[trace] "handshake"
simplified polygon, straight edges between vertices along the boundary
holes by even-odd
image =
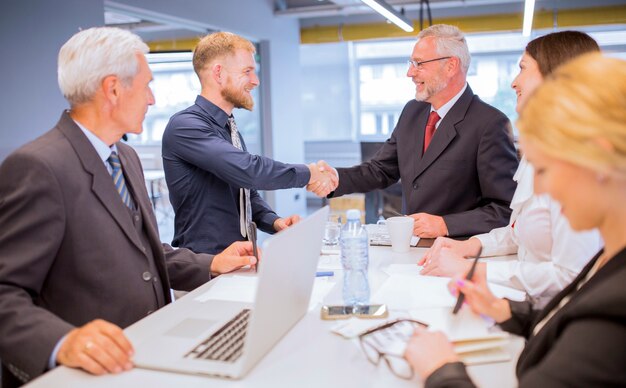
[[[336,189],[339,183],[339,179],[336,170],[329,165],[325,161],[321,160],[316,163],[312,163],[308,165],[311,175],[309,182],[306,187],[306,189],[320,197],[324,197]]]

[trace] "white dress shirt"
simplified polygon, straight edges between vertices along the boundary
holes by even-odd
[[[487,281],[526,291],[538,307],[542,307],[554,296],[574,279],[584,266],[602,247],[603,243],[597,230],[578,232],[572,230],[567,220],[561,213],[560,205],[546,194],[538,196],[533,194],[533,168],[523,157],[514,178],[518,184],[511,203],[512,214],[508,226],[494,229],[488,233],[475,236],[482,242],[482,256],[497,256],[517,253],[519,260],[504,262],[487,262]]]

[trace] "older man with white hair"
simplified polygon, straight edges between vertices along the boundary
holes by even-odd
[[[9,388],[27,381],[58,365],[80,368],[94,374],[117,373],[132,368],[132,346],[123,333],[122,329],[171,302],[170,287],[188,291],[208,281],[215,275],[256,263],[251,242],[236,242],[217,255],[196,254],[186,249],[175,250],[160,242],[156,221],[146,190],[139,158],[132,148],[118,141],[126,133],[140,133],[147,108],[155,102],[149,84],[153,77],[144,55],[149,49],[135,34],[115,28],[93,28],[79,32],[67,41],[60,50],[58,68],[59,85],[70,106],[51,130],[12,153],[0,167],[0,358],[3,363],[3,388]]]

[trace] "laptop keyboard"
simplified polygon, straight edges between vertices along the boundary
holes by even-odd
[[[250,313],[250,309],[244,309],[218,330],[188,353],[184,357],[191,358],[222,361],[227,362],[234,362],[241,356],[248,325]]]

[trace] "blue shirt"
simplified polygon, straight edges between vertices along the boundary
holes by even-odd
[[[175,212],[175,227],[172,245],[188,248],[195,252],[218,254],[235,241],[245,240],[240,234],[239,199],[239,188],[251,189],[252,219],[260,229],[268,233],[274,233],[273,224],[278,216],[261,197],[256,190],[271,190],[302,187],[311,179],[308,167],[303,164],[286,164],[261,156],[248,153],[244,140],[240,135],[243,151],[232,145],[231,133],[228,123],[228,114],[202,96],[198,96],[194,105],[176,114],[170,120],[163,134],[163,165],[171,203]]]

